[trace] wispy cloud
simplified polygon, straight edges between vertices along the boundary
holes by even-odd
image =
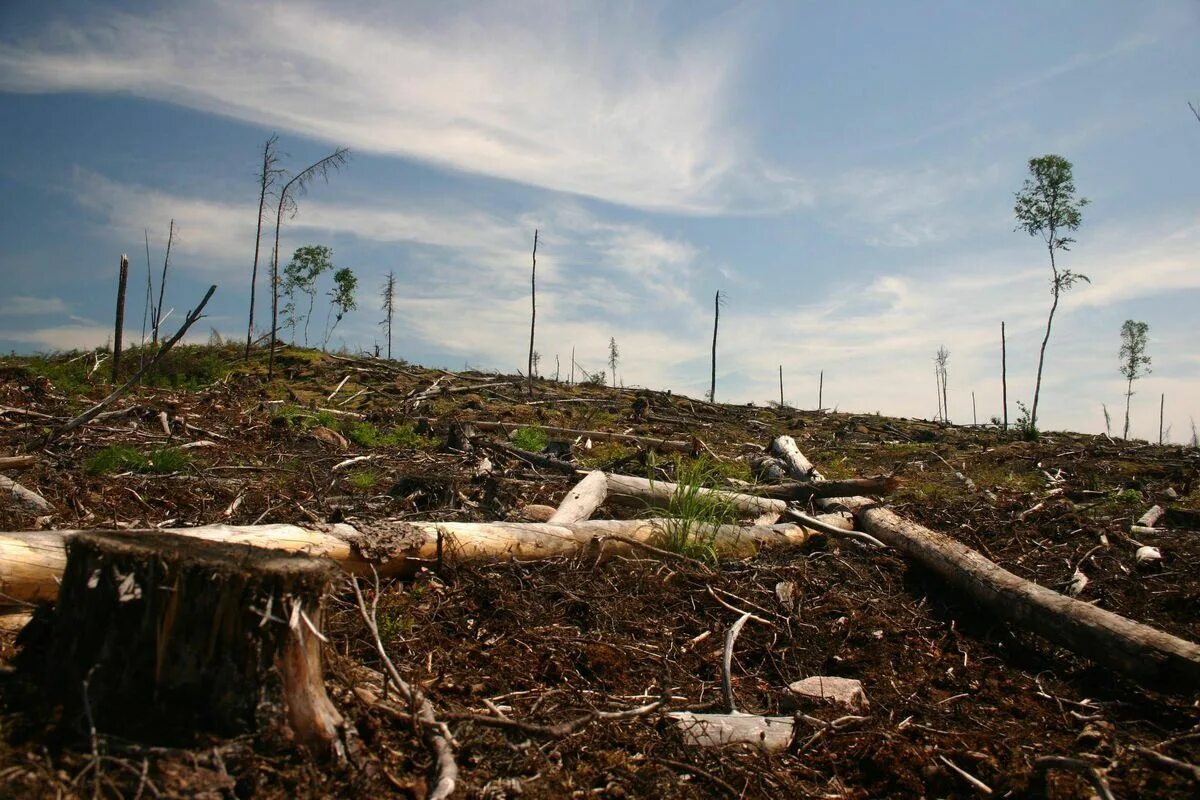
[[[306,2],[252,6],[220,0],[161,9],[147,16],[101,10],[48,24],[34,36],[0,42],[0,88],[22,92],[123,91],[213,112],[381,154],[397,155],[636,207],[694,213],[773,210],[794,206],[808,195],[804,183],[761,161],[729,110],[744,44],[734,14],[681,36],[667,37],[648,6],[548,4],[518,15],[504,2],[417,14],[412,6],[366,10],[349,4],[333,9]]]
[[[69,315],[69,309],[61,298],[53,297],[36,297],[13,295],[0,302],[0,317],[50,315]]]

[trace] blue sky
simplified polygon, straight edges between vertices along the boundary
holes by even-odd
[[[825,403],[844,410],[930,417],[936,412],[932,366],[939,344],[949,348],[950,416],[970,423],[972,390],[981,421],[1000,412],[999,326],[1008,323],[1009,400],[1030,399],[1049,295],[1046,249],[1013,228],[1012,203],[1032,156],[1057,152],[1074,162],[1078,190],[1092,201],[1065,265],[1094,279],[1063,299],[1048,352],[1041,411],[1043,427],[1102,431],[1101,402],[1120,417],[1124,386],[1117,369],[1120,325],[1128,317],[1148,322],[1154,372],[1134,387],[1134,434],[1156,437],[1158,394],[1165,393],[1172,439],[1183,440],[1200,412],[1200,125],[1186,105],[1200,102],[1200,5],[1195,2],[511,3],[7,2],[0,6],[0,350],[28,351],[90,346],[108,341],[119,254],[130,253],[136,287],[145,276],[144,227],[159,267],[170,218],[178,225],[166,306],[184,312],[211,282],[220,285],[203,329],[244,337],[257,198],[255,175],[263,139],[277,131],[286,166],[299,168],[342,144],[355,158],[329,185],[317,183],[284,229],[282,252],[319,242],[361,277],[361,310],[346,318],[331,344],[368,349],[381,338],[378,289],[388,269],[398,276],[395,353],[412,361],[450,367],[523,368],[527,343],[529,249],[540,228],[538,343],[544,374],[570,358],[598,371],[613,336],[621,347],[620,380],[701,396],[707,388],[713,292],[723,291],[717,400],[762,402],[778,398],[777,369],[782,363],[788,403],[813,408],[818,373],[825,370]],[[140,288],[128,313],[141,333]]]

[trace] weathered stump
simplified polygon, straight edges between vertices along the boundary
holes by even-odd
[[[344,721],[325,693],[321,653],[322,599],[338,568],[332,562],[270,550],[205,541],[157,532],[88,532],[71,537],[48,648],[45,675],[48,694],[63,705],[68,720],[93,725],[99,731],[157,743],[189,743],[202,733],[230,735],[263,729],[286,720],[297,741],[318,757],[342,759]]]

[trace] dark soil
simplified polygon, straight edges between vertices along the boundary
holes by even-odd
[[[806,721],[787,754],[690,747],[663,713],[594,723],[563,739],[530,736],[453,720],[462,797],[969,797],[982,793],[957,771],[968,773],[998,796],[1030,797],[1036,758],[1050,755],[1080,758],[1105,776],[1117,797],[1197,797],[1200,782],[1145,755],[1147,749],[1189,764],[1200,763],[1200,695],[1169,695],[1138,685],[993,618],[899,556],[841,538],[722,563],[714,573],[687,562],[652,557],[447,566],[379,587],[379,623],[389,654],[406,679],[420,686],[443,718],[496,712],[529,722],[557,723],[591,711],[629,709],[669,695],[669,710],[723,710],[721,651],[727,629],[739,616],[718,601],[762,615],[770,624],[748,623],[737,641],[732,676],[739,711],[788,716],[787,684],[814,674],[860,678],[871,706],[864,719],[832,726]],[[899,514],[958,538],[1020,576],[1061,590],[1078,567],[1090,580],[1079,598],[1193,641],[1200,640],[1200,533],[1185,530],[1200,504],[1200,451],[1075,434],[1045,433],[1034,443],[991,428],[952,427],[928,421],[711,404],[667,394],[538,381],[533,405],[516,379],[471,373],[453,374],[389,362],[286,351],[280,379],[268,384],[258,355],[249,365],[220,350],[203,352],[204,370],[224,356],[224,376],[197,389],[142,388],[115,404],[114,412],[39,452],[37,467],[7,474],[54,504],[49,520],[0,505],[0,529],[144,528],[165,525],[523,519],[526,505],[557,505],[578,477],[533,466],[478,439],[470,452],[448,450],[446,437],[469,421],[503,421],[698,441],[729,486],[752,481],[748,462],[776,435],[789,434],[829,478],[898,472],[903,484],[891,501]],[[106,735],[106,719],[96,718],[97,744],[38,703],[38,676],[16,669],[0,678],[0,795],[15,797],[424,797],[431,755],[412,727],[353,695],[356,669],[382,667],[347,586],[340,585],[326,612],[328,691],[363,739],[364,767],[322,767],[292,745],[284,727],[178,750]],[[27,451],[38,435],[105,394],[101,367],[90,387],[86,359],[74,364],[0,359],[0,456]],[[572,447],[579,465],[670,478],[674,465],[627,446],[597,441]],[[1158,569],[1138,569],[1128,526],[1154,503],[1170,508],[1168,532],[1136,539],[1163,551]],[[1051,770],[1048,797],[1094,797],[1081,774]],[[96,455],[117,444],[138,451],[150,466],[104,470]],[[205,439],[179,463],[154,452]],[[803,705],[809,719],[833,721],[849,711]],[[322,426],[351,439],[347,450],[313,435]],[[440,378],[437,389],[480,388],[409,401]],[[183,378],[164,383],[189,387],[187,359],[176,359]],[[0,652],[10,662],[19,649],[9,635]],[[333,472],[333,466],[359,454],[373,457]],[[780,602],[778,585],[792,584],[793,600]],[[160,411],[171,419],[171,437],[160,428]],[[320,412],[322,408],[364,415],[361,419]]]

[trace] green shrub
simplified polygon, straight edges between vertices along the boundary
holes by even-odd
[[[539,426],[535,425],[517,429],[509,436],[515,447],[532,452],[539,452],[545,449],[548,442],[547,433]]]
[[[1020,412],[1013,426],[1024,441],[1037,441],[1040,435],[1038,430],[1031,419],[1031,413],[1029,408],[1021,401],[1017,399],[1016,403]]]
[[[358,421],[348,426],[345,431],[348,438],[355,443],[362,447],[371,448],[381,446],[387,446],[413,448],[429,444],[430,440],[416,433],[412,425],[397,426],[386,432],[380,431],[374,424],[364,421]]]

